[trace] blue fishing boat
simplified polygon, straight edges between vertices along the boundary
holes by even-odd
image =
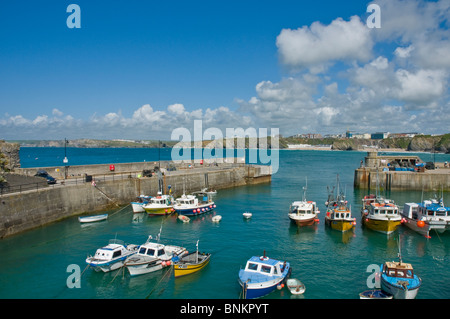
[[[125,260],[130,256],[137,253],[138,245],[125,245],[123,241],[115,239],[111,239],[107,246],[97,249],[94,256],[90,256],[86,259],[86,263],[90,266],[96,271],[100,271],[107,272],[115,270],[121,268],[124,264]]]
[[[241,285],[243,294],[243,299],[253,299],[262,297],[270,293],[279,287],[280,289],[290,274],[291,270],[289,262],[272,259],[266,256],[264,251],[264,256],[252,256],[247,262],[245,269],[241,269],[239,272],[239,284]]]
[[[380,267],[381,273],[381,289],[387,293],[393,295],[394,299],[413,299],[416,297],[422,282],[421,278],[416,275],[411,264],[402,262],[401,252],[399,243],[399,254],[398,252],[399,262],[386,262]]]
[[[209,199],[209,196],[204,196],[201,201],[197,196],[193,195],[187,195],[183,194],[181,197],[176,199],[176,202],[173,208],[179,215],[191,216],[195,216],[203,214],[207,212],[213,211],[216,207],[215,203]]]

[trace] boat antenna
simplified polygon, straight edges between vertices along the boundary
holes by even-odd
[[[198,238],[196,245],[196,259],[198,262],[198,246],[199,240]]]
[[[306,201],[306,197],[307,185],[307,176],[306,179],[306,183],[304,187],[303,188],[303,201]]]
[[[398,238],[398,256],[400,264],[402,264],[401,250],[400,243],[400,235]]]

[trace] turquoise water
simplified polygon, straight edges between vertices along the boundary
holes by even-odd
[[[269,257],[291,261],[292,276],[301,280],[306,285],[306,293],[299,298],[310,299],[356,299],[359,293],[367,289],[367,266],[397,259],[397,244],[399,236],[404,261],[413,264],[416,273],[424,280],[417,299],[450,299],[449,272],[450,234],[433,234],[430,240],[402,226],[395,235],[391,237],[362,228],[359,216],[363,192],[353,189],[353,172],[367,153],[362,152],[314,151],[280,151],[280,168],[268,184],[219,190],[216,200],[217,206],[216,213],[222,215],[222,221],[217,224],[211,222],[212,214],[203,215],[186,224],[179,222],[175,216],[157,217],[133,214],[130,206],[110,211],[110,218],[106,221],[83,226],[74,217],[8,238],[0,240],[2,259],[0,266],[0,298],[82,298],[105,299],[117,298],[184,299],[238,299],[240,294],[240,287],[237,281],[239,268],[244,267],[247,259],[254,255],[262,255],[265,249]],[[127,272],[98,273],[86,268],[85,260],[87,256],[116,236],[128,243],[142,244],[149,235],[156,237],[162,225],[161,242],[184,246],[193,251],[197,239],[201,250],[213,253],[210,264],[200,272],[188,276],[175,279],[169,269],[131,278]],[[325,227],[324,222],[325,201],[327,197],[327,186],[334,185],[338,173],[358,223],[354,231],[343,234]],[[317,202],[321,211],[319,224],[314,227],[298,228],[289,221],[287,214],[290,203],[301,198],[306,177],[308,181],[307,198]],[[389,196],[401,205],[410,201],[420,201],[422,192],[392,192]],[[68,288],[66,281],[73,272],[67,272],[68,265],[78,265],[82,274],[79,288]],[[51,157],[42,149],[28,148],[30,159]],[[272,299],[288,299],[292,297],[286,288],[265,297]],[[90,163],[95,163],[108,156],[108,150],[103,149]],[[142,156],[132,157],[133,150],[127,150],[127,161],[141,161]],[[244,220],[241,214],[247,210],[253,213],[252,220]],[[436,161],[450,160],[450,155],[436,154]],[[425,160],[432,154],[419,154]],[[426,193],[423,197],[431,197],[433,193]],[[444,200],[449,203],[447,192]],[[118,159],[121,153],[116,150]]]

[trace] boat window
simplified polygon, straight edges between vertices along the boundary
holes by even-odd
[[[385,214],[387,212],[384,210],[380,210],[380,214]]]
[[[407,278],[413,278],[413,272],[411,270],[407,270],[406,275]]]
[[[153,249],[148,249],[147,251],[147,255],[152,256],[154,256],[155,252],[155,250]]]
[[[256,271],[258,267],[258,264],[250,263],[249,263],[247,267],[248,270],[254,270]]]
[[[277,267],[274,267],[274,272],[273,270],[274,275],[278,275],[278,272]]]
[[[436,211],[436,216],[446,216],[446,212],[444,211]]]
[[[146,248],[142,247],[141,247],[139,251],[140,254],[145,254],[146,250]]]
[[[262,265],[261,268],[261,272],[265,273],[270,274],[271,271],[271,267],[269,266]]]
[[[427,213],[428,216],[434,216],[434,212],[432,210],[428,210]]]
[[[159,249],[158,251],[158,255],[156,256],[160,256],[165,254],[165,253],[164,249]]]
[[[116,250],[113,254],[112,258],[114,258],[120,256],[121,256],[121,252],[119,249],[117,252]]]

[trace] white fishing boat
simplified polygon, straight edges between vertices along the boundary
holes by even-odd
[[[82,216],[78,217],[79,222],[82,223],[88,223],[102,221],[107,219],[108,218],[108,214],[100,214],[102,215],[86,216]]]
[[[212,217],[212,221],[218,223],[216,222],[220,222],[222,218],[222,216],[220,215],[216,215]]]
[[[184,247],[169,245],[164,245],[157,242],[151,242],[152,237],[150,235],[148,239],[144,244],[140,246],[138,252],[126,259],[124,266],[127,268],[131,276],[141,275],[159,270],[172,265],[172,257],[181,256],[187,253],[186,249]]]
[[[140,195],[135,202],[131,202],[132,209],[134,213],[138,213],[145,212],[144,207],[142,207],[151,201],[149,200],[153,197],[145,195]]]
[[[288,216],[292,222],[294,222],[299,226],[309,226],[319,222],[317,216],[320,212],[315,201],[306,201],[306,195],[307,185],[303,187],[303,199],[300,201],[295,201],[290,205]]]
[[[295,278],[289,278],[288,280],[287,278],[286,285],[288,289],[289,289],[292,294],[297,295],[302,294],[305,292],[306,288],[304,284],[299,280]]]
[[[445,207],[442,199],[439,200],[434,199],[430,200],[426,200],[420,203],[405,203],[403,210],[401,213],[405,225],[411,229],[423,235],[427,238],[430,238],[430,233],[433,229],[436,233],[441,233],[450,228],[450,207]]]
[[[245,219],[250,219],[252,217],[252,213],[250,212],[245,212],[244,211],[243,216]]]
[[[124,261],[131,255],[136,254],[138,246],[136,245],[125,245],[123,241],[115,239],[109,241],[108,245],[98,249],[97,250],[94,256],[90,256],[86,259],[86,263],[90,266],[96,271],[100,271],[107,272],[115,270],[120,268],[124,265]]]

